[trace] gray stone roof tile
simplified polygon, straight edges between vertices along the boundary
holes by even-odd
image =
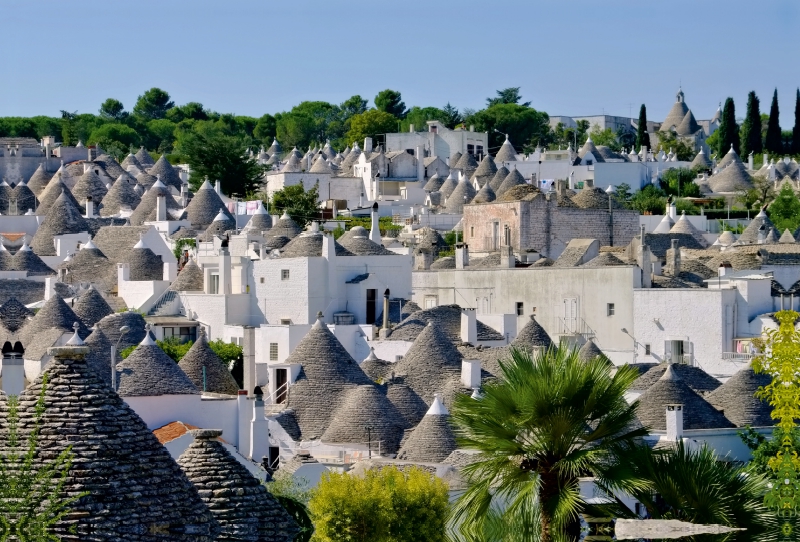
[[[74,465],[65,479],[64,496],[88,493],[70,506],[73,512],[57,523],[52,533],[63,539],[125,540],[129,542],[152,542],[156,538],[151,534],[156,526],[171,525],[169,539],[178,542],[212,542],[218,533],[218,526],[197,492],[165,449],[137,414],[87,367],[80,347],[66,348],[50,362],[44,372],[20,395],[19,434],[24,438],[37,426],[35,406],[41,393],[43,378],[47,378],[39,446],[48,453],[34,455],[34,468],[39,468],[70,446]],[[85,475],[80,465],[90,465],[91,476]]]
[[[683,429],[708,429],[733,427],[732,423],[723,415],[698,394],[673,370],[676,365],[669,365],[658,380],[638,397],[637,417],[642,424],[654,430],[666,431],[666,406],[672,404],[683,404]]]
[[[420,335],[428,323],[432,322],[447,336],[450,341],[457,343],[461,343],[461,308],[457,305],[442,305],[430,309],[420,310],[411,314],[392,330],[391,340],[406,340],[413,341]],[[477,325],[478,340],[504,340],[503,336],[493,329],[478,320]]]
[[[204,273],[192,258],[186,264],[178,275],[176,279],[171,285],[169,289],[175,291],[204,291]]]
[[[103,318],[113,313],[113,311],[107,302],[103,297],[95,288],[90,286],[77,300],[74,304],[73,310],[87,328],[91,328]]]
[[[370,380],[323,322],[319,319],[299,343],[286,360],[287,364],[298,363],[301,367],[297,380],[290,388],[287,406],[295,411],[295,417],[301,430],[303,439],[319,438],[329,426],[333,412],[344,400],[348,389],[353,385],[372,384]],[[325,397],[325,401],[320,401],[319,397]]]
[[[631,389],[643,391],[648,389],[654,385],[664,374],[669,366],[673,372],[687,385],[695,391],[699,393],[706,393],[717,389],[721,384],[719,381],[698,367],[688,365],[680,363],[672,364],[665,362],[652,366],[632,384]]]
[[[450,424],[450,416],[438,398],[404,443],[402,448],[398,453],[398,459],[409,461],[441,463],[456,449],[456,442],[454,433]]]
[[[178,365],[199,390],[213,393],[233,395],[238,394],[239,386],[224,363],[210,347],[204,333],[201,328],[198,338],[181,360]]]
[[[71,234],[89,231],[89,227],[74,199],[66,190],[56,198],[51,206],[47,209],[45,218],[36,232],[31,243],[31,247],[39,256],[56,256],[54,241],[54,235]]]
[[[233,217],[224,204],[222,200],[213,187],[206,181],[194,194],[186,209],[187,218],[195,229],[205,229],[214,221],[220,210],[233,222]]]
[[[143,166],[148,167],[154,165],[155,162],[149,152],[142,146],[137,152],[134,156],[137,162]]]
[[[428,324],[416,338],[402,359],[395,364],[395,370],[396,374],[404,377],[404,382],[410,386],[426,403],[431,403],[434,398],[434,394],[443,392],[445,384],[451,379],[460,377],[462,356],[445,333],[436,324]]]
[[[218,438],[222,435],[222,430],[196,429],[189,432],[195,439],[177,460],[178,464],[196,489],[221,528],[220,540],[248,540],[262,542],[291,542],[299,532],[299,526],[258,479],[253,476],[238,460],[233,457]]]
[[[198,389],[189,378],[179,367],[151,338],[146,337],[127,358],[117,365],[118,373],[118,392],[121,397],[199,394]]]
[[[41,163],[39,166],[31,177],[27,182],[28,187],[32,190],[37,197],[46,187],[54,174],[49,173],[44,170],[44,167]]]
[[[116,215],[120,212],[123,206],[133,210],[137,207],[141,200],[141,198],[134,189],[136,182],[129,174],[125,173],[118,176],[116,180],[103,198],[103,204],[99,214],[104,217]]]
[[[0,305],[0,321],[5,328],[10,332],[15,333],[25,326],[35,313],[14,297],[12,297]]]
[[[400,412],[375,383],[362,385],[350,386],[345,397],[334,413],[328,427],[321,437],[323,443],[366,443],[370,438],[376,447],[380,441],[381,453],[396,453],[404,432],[409,426]]]
[[[749,426],[756,427],[772,426],[776,423],[771,417],[772,407],[763,400],[755,397],[756,391],[761,387],[769,385],[772,380],[770,376],[762,373],[758,374],[753,371],[752,366],[749,365],[737,372],[722,385],[705,396],[706,400],[723,413],[725,417],[739,427]]]

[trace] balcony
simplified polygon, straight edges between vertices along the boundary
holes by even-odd
[[[596,336],[595,332],[590,328],[582,318],[576,317],[559,317],[557,320],[557,335],[580,335],[586,340]]]
[[[722,352],[722,360],[729,360],[735,362],[748,362],[754,358],[755,354],[751,353],[729,352]]]

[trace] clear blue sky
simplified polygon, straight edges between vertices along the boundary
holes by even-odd
[[[582,115],[602,113],[637,116],[640,103],[646,103],[650,120],[663,121],[680,82],[697,119],[709,118],[726,95],[735,98],[738,116],[743,116],[747,92],[756,89],[767,112],[773,89],[778,88],[783,129],[792,129],[795,90],[800,84],[800,3],[795,0],[684,0],[524,1],[491,0],[323,1],[238,0],[53,2],[47,1],[4,3],[0,22],[3,80],[0,86],[0,116],[57,115],[60,109],[95,112],[106,97],[118,98],[129,109],[143,90],[156,86],[168,91],[178,104],[196,100],[213,110],[253,116],[285,110],[303,100],[322,100],[339,103],[355,93],[371,100],[381,88],[401,90],[406,106],[442,106],[448,101],[460,108],[480,108],[495,89],[521,85],[523,96],[536,108],[552,114]]]

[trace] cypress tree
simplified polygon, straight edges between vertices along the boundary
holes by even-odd
[[[800,88],[798,88],[796,96],[795,117],[792,139],[792,148],[791,153],[795,155],[800,155]]]
[[[782,136],[779,121],[779,114],[777,89],[775,89],[770,110],[765,142],[765,147],[768,152],[775,154],[781,154],[783,150],[782,147]]]
[[[649,134],[647,130],[647,125],[646,108],[645,104],[641,104],[638,122],[637,137],[636,142],[639,150],[644,146],[651,150]],[[798,104],[800,104],[799,100]]]
[[[757,154],[761,153],[763,149],[761,135],[760,100],[753,90],[748,94],[747,110],[746,117],[741,129],[741,138],[742,156],[748,156],[751,152]]]
[[[730,150],[731,146],[738,153],[740,153],[740,141],[738,129],[735,118],[735,107],[733,99],[729,96],[725,102],[719,127],[720,135],[718,141],[717,154],[720,159]]]

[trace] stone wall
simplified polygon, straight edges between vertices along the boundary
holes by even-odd
[[[555,260],[572,238],[596,238],[602,247],[610,245],[618,246],[626,246],[638,232],[639,216],[636,211],[614,209],[613,214],[613,231],[609,228],[611,221],[607,209],[583,209],[558,206],[556,198],[540,195],[530,201],[522,201],[468,205],[464,207],[464,234],[473,254],[491,252],[503,243],[503,232],[506,225],[511,229],[511,245],[516,252],[536,251]],[[496,222],[498,235],[494,234]]]

